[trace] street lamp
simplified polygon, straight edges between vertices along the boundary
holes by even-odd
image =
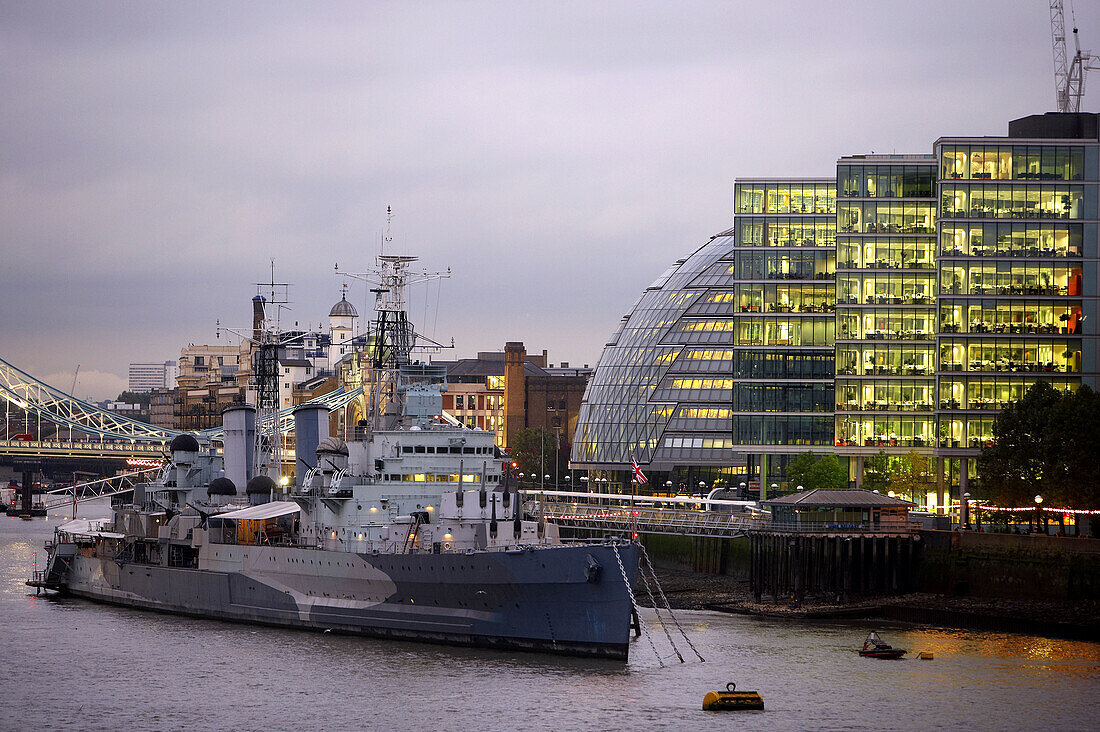
[[[797,491],[802,491],[804,490],[804,486],[800,485],[796,486],[796,488]]]
[[[1038,494],[1033,498],[1036,505],[1036,531],[1042,531],[1042,521],[1043,517],[1042,506],[1043,499],[1041,495]]]
[[[968,530],[970,528],[969,523],[969,505],[970,493],[967,492],[962,494],[961,503],[961,511],[960,522],[961,526],[964,530]]]
[[[739,496],[742,499],[744,499],[746,495],[746,491],[747,485],[745,482],[740,482],[739,487],[740,491]]]

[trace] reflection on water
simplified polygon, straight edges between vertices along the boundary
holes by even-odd
[[[1054,719],[1087,727],[1100,711],[1100,645],[1025,636],[883,624],[876,628],[888,642],[908,649],[915,658],[891,661],[860,658],[856,652],[869,628],[858,622],[790,622],[686,611],[677,614],[707,662],[697,663],[685,645],[683,666],[673,656],[659,622],[651,612],[644,617],[666,665],[660,665],[645,639],[635,641],[629,663],[434,646],[267,628],[143,612],[74,600],[29,597],[23,582],[29,574],[31,553],[40,549],[59,519],[25,521],[0,519],[0,611],[4,620],[0,728],[161,729],[499,729],[679,729],[712,726],[783,730],[822,729],[989,729],[1050,728]],[[762,692],[767,711],[718,714],[700,710],[703,695],[729,682]],[[915,660],[917,651],[932,651],[934,661]]]

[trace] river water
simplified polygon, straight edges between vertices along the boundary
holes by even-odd
[[[679,644],[687,663],[679,664],[653,611],[642,611],[664,665],[644,638],[635,640],[629,664],[532,654],[497,652],[368,639],[169,616],[69,599],[36,598],[25,585],[35,550],[43,560],[42,544],[63,517],[25,521],[0,515],[0,729],[161,730],[333,730],[696,729],[706,727],[770,730],[939,729],[1097,729],[1100,721],[1100,645],[1028,636],[884,624],[876,628],[893,645],[934,654],[934,660],[886,661],[860,658],[855,652],[869,627],[864,623],[761,620],[712,612],[678,611],[677,616],[706,662],[701,664],[681,638]],[[700,702],[707,691],[724,688],[727,681],[763,694],[765,712],[702,712]],[[107,514],[106,505],[81,510],[82,517]]]

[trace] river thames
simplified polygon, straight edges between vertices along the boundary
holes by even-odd
[[[755,730],[954,729],[1095,729],[1100,715],[1100,645],[1036,637],[879,623],[876,629],[892,644],[909,649],[913,660],[888,661],[859,658],[856,651],[869,628],[866,623],[764,620],[712,612],[677,611],[677,616],[706,661],[702,664],[680,638],[685,664],[678,663],[652,610],[642,613],[666,665],[662,666],[645,637],[634,641],[629,664],[529,654],[487,651],[377,640],[185,618],[96,604],[84,600],[37,597],[23,583],[30,576],[33,552],[44,558],[42,546],[62,517],[27,521],[0,516],[0,613],[4,629],[0,667],[0,729],[153,729],[316,730],[693,729],[713,726]],[[724,688],[727,681],[763,694],[765,712],[703,712],[700,705],[706,691]],[[104,505],[81,510],[82,517],[107,515]],[[934,660],[915,660],[918,650],[934,653]]]

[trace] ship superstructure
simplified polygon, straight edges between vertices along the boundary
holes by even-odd
[[[178,436],[171,444],[171,462],[157,481],[137,487],[131,503],[115,506],[111,520],[64,524],[49,547],[50,565],[35,581],[40,586],[107,602],[224,619],[448,643],[524,649],[626,659],[633,607],[629,589],[637,563],[637,547],[625,541],[563,544],[556,526],[524,515],[522,497],[511,487],[492,433],[463,426],[442,412],[445,368],[410,358],[417,338],[404,310],[404,274],[414,258],[386,256],[380,260],[383,276],[378,292],[379,317],[369,338],[372,373],[368,392],[369,414],[342,437],[330,435],[328,410],[308,403],[295,410],[295,457],[298,479],[285,489],[262,470],[263,461],[254,459],[257,423],[254,407],[243,405],[225,411],[224,458],[189,434]]]

